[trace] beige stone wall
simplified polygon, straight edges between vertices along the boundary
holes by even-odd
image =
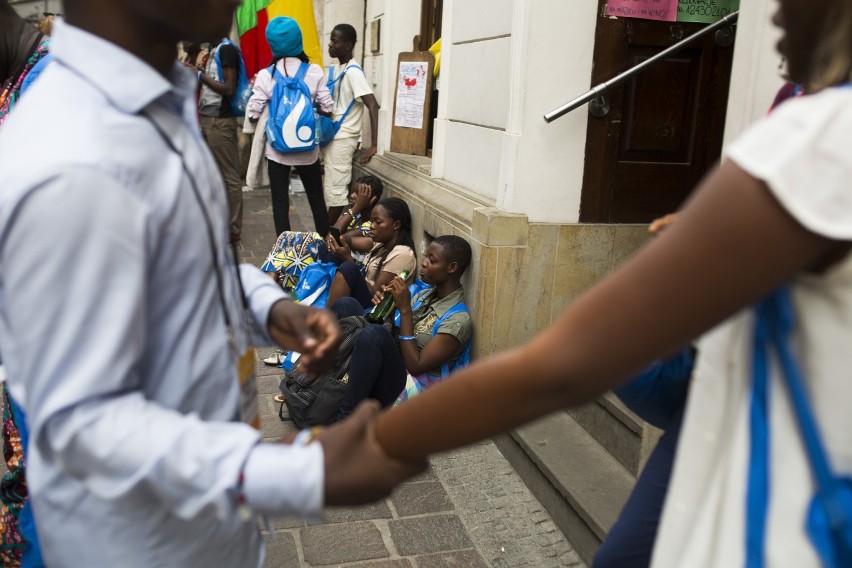
[[[477,353],[486,354],[525,342],[551,323],[571,301],[628,257],[645,241],[645,226],[527,224],[527,243],[522,246],[500,246],[474,239],[480,260],[476,276],[477,281],[481,283],[475,290],[477,311],[475,315]]]

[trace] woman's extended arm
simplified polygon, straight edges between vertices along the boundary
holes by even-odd
[[[673,225],[622,267],[571,304],[552,325],[523,346],[483,360],[377,419],[376,437],[389,456],[407,460],[471,443],[520,425],[555,410],[594,399],[659,356],[670,353],[802,271],[815,266],[847,245],[809,232],[782,208],[766,186],[729,161],[703,182]]]

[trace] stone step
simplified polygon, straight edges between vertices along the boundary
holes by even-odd
[[[557,412],[530,425],[495,439],[497,445],[545,508],[587,565],[591,565],[595,552],[620,512],[635,483],[635,476],[599,443],[568,412]]]
[[[637,477],[646,456],[643,436],[647,437],[648,425],[634,414],[612,393],[608,393],[596,401],[567,411],[582,427],[633,475]]]

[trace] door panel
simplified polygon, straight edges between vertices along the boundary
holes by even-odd
[[[712,34],[606,93],[612,109],[604,118],[590,117],[587,133],[586,160],[581,207],[581,222],[622,223],[644,223],[676,209],[720,156],[733,49],[716,46]],[[599,84],[640,63],[692,33],[701,29],[703,25],[600,17],[597,26],[592,84]]]

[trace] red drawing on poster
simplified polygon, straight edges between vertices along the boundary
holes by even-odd
[[[635,18],[665,21],[676,21],[677,17],[678,0],[608,0],[606,7],[606,15],[610,16]]]

